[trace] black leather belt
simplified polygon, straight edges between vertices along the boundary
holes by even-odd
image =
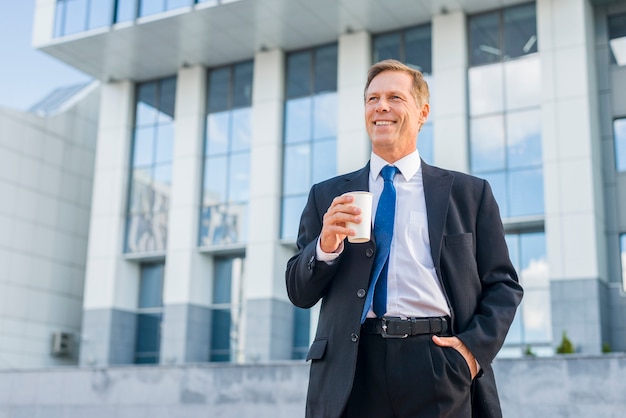
[[[428,334],[446,335],[450,335],[450,317],[412,318],[387,317],[379,318],[367,318],[361,327],[362,333],[369,334],[379,334],[386,338],[405,338],[409,336]]]

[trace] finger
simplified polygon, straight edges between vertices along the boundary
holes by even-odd
[[[443,347],[456,347],[459,345],[459,341],[457,337],[441,337],[434,335],[433,335],[432,339],[435,344],[436,344]]]

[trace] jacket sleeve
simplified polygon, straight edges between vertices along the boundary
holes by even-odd
[[[482,194],[477,212],[475,231],[476,241],[476,263],[480,284],[480,291],[477,307],[470,321],[461,333],[457,335],[465,344],[473,354],[481,366],[490,364],[502,346],[523,295],[523,291],[518,281],[518,277],[510,260],[498,206],[487,181],[483,180]]]
[[[312,186],[307,202],[301,217],[297,241],[298,251],[287,263],[286,272],[286,287],[289,298],[294,305],[303,308],[309,308],[316,304],[325,294],[326,290],[336,271],[341,259],[341,256],[332,265],[316,259],[316,247],[322,226],[323,216],[327,208],[326,199],[320,199],[325,202],[319,202],[317,186]]]

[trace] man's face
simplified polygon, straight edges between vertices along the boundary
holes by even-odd
[[[394,162],[412,152],[416,149],[417,135],[421,126],[425,123],[429,112],[429,104],[418,105],[411,92],[412,79],[409,74],[399,71],[385,71],[374,77],[367,90],[365,101],[365,114],[366,128],[372,144],[372,148],[375,153],[389,162]]]

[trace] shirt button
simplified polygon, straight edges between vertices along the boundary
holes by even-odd
[[[354,344],[355,343],[358,341],[359,337],[356,333],[352,333],[351,336],[351,340]]]
[[[370,258],[373,256],[374,252],[375,251],[371,248],[368,248],[366,251],[366,255],[369,259]]]
[[[357,292],[357,296],[360,298],[361,298],[365,297],[366,293],[367,292],[363,289],[359,289]]]

